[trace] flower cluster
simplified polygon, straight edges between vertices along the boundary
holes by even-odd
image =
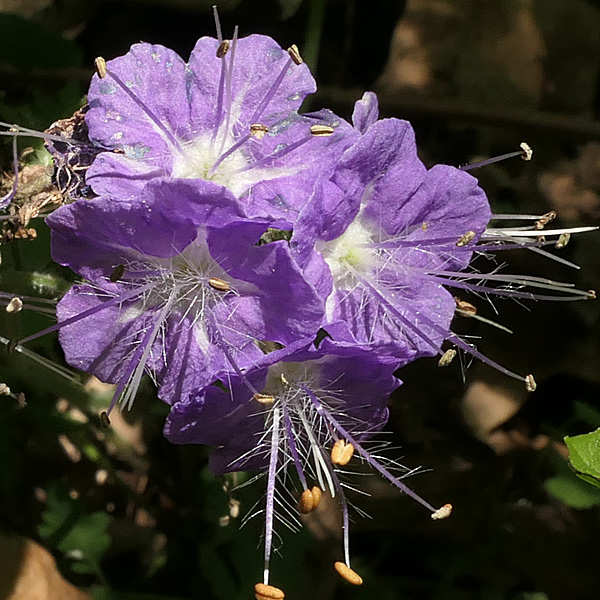
[[[450,330],[455,313],[475,315],[474,305],[455,298],[450,289],[525,298],[584,298],[590,295],[546,279],[470,271],[472,255],[523,246],[545,254],[542,247],[567,231],[538,231],[552,216],[492,215],[486,195],[466,170],[438,164],[428,170],[418,157],[413,130],[407,121],[379,118],[376,96],[368,92],[356,103],[351,125],[328,110],[305,114],[297,112],[306,95],[315,91],[315,82],[295,47],[285,51],[267,36],[226,39],[200,38],[187,63],[166,47],[139,43],[123,56],[107,62],[98,58],[86,109],[72,121],[57,123],[45,137],[56,164],[56,181],[70,201],[47,217],[54,261],[73,269],[82,279],[57,304],[58,323],[19,344],[56,329],[68,363],[117,386],[111,406],[131,406],[145,372],[155,380],[160,398],[171,406],[164,433],[174,444],[200,443],[214,447],[209,464],[215,473],[252,469],[266,473],[264,578],[256,587],[256,598],[283,598],[283,592],[269,583],[275,523],[295,524],[290,500],[305,514],[316,509],[324,492],[338,499],[344,518],[344,553],[334,568],[347,580],[358,585],[363,580],[350,568],[349,509],[344,490],[350,461],[365,463],[440,519],[450,514],[450,504],[437,510],[404,484],[398,465],[375,456],[370,445],[387,420],[387,398],[401,384],[394,374],[398,368],[420,357],[440,355],[440,365],[449,364],[458,347],[533,387],[533,378],[512,373],[487,358]],[[531,226],[489,227],[491,219],[522,219]],[[294,489],[284,493],[282,480]]]

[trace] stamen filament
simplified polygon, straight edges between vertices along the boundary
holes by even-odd
[[[295,437],[295,431],[289,414],[289,410],[286,403],[283,403],[283,410],[287,441],[297,474],[304,489],[308,489],[308,485],[301,463],[300,457],[296,446]]]
[[[308,142],[314,139],[312,135],[310,135],[295,142],[253,163],[249,164],[233,172],[236,174],[241,173],[252,169],[260,167],[276,159],[278,159],[288,154]]]
[[[7,207],[15,196],[17,191],[18,183],[18,172],[19,170],[17,140],[17,136],[13,135],[12,145],[14,178],[12,189],[0,199],[0,209],[3,209]]]
[[[324,419],[330,422],[333,427],[354,446],[355,450],[362,456],[365,461],[399,489],[431,512],[435,512],[435,508],[402,482],[370,455],[354,437],[336,420],[334,416],[327,411],[316,395],[304,384],[300,384],[303,389],[310,399],[319,415]]]
[[[154,113],[147,104],[142,101],[120,78],[118,75],[107,69],[106,73],[121,89],[124,92],[142,109],[154,124],[163,134],[169,141],[176,150],[183,154],[184,150],[175,136],[162,122]]]
[[[254,123],[258,121],[279,87],[281,84],[293,62],[292,58],[289,58],[282,70],[271,86],[263,99],[256,109],[255,112],[250,120],[250,123]]]
[[[133,404],[133,400],[138,388],[150,353],[159,331],[170,311],[175,301],[175,296],[172,296],[161,310],[153,326],[145,334],[140,344],[136,349],[126,369],[126,373],[122,378],[115,391],[107,412],[109,414],[121,397],[126,387],[127,389],[122,398],[122,408],[129,410]]]
[[[263,583],[268,585],[269,581],[271,552],[272,550],[273,526],[274,512],[274,498],[276,486],[276,479],[279,448],[279,427],[280,411],[279,407],[274,407],[272,416],[273,420],[270,449],[270,457],[268,473],[266,506],[265,511],[265,539],[264,562]]]
[[[159,282],[153,281],[145,285],[115,297],[74,316],[41,331],[31,335],[19,341],[21,345],[40,337],[86,318],[104,309],[117,305],[141,295],[159,284]]]

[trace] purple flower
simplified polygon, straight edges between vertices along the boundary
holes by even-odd
[[[239,201],[224,187],[203,180],[168,182],[160,180],[147,184],[139,201],[128,201],[99,198],[90,201],[82,200],[57,210],[47,219],[52,231],[52,250],[54,259],[85,277],[88,283],[74,286],[58,304],[58,324],[50,329],[60,329],[60,341],[69,363],[106,381],[119,383],[115,397],[130,405],[144,370],[152,372],[159,385],[159,395],[169,403],[178,401],[208,385],[224,373],[250,368],[263,354],[256,343],[267,339],[285,345],[317,333],[325,308],[319,293],[304,277],[292,257],[286,240],[260,244],[261,236],[269,229],[269,221],[243,218]]]
[[[126,55],[107,62],[104,77],[94,76],[88,94],[89,110],[86,115],[90,141],[102,151],[88,170],[86,180],[96,194],[125,200],[137,197],[148,182],[155,180],[204,179],[225,187],[242,200],[247,215],[279,219],[288,226],[312,194],[316,180],[332,175],[336,159],[356,135],[348,124],[329,111],[301,115],[297,112],[304,98],[317,89],[312,76],[295,51],[286,52],[270,38],[258,34],[237,40],[237,34],[231,42],[205,37],[198,41],[187,64],[174,52],[162,46],[142,43],[133,45]]]
[[[409,470],[381,457],[382,444],[372,440],[388,419],[387,398],[400,383],[394,375],[396,361],[364,350],[341,348],[325,338],[318,348],[298,344],[265,355],[262,364],[242,378],[233,377],[173,406],[165,426],[165,437],[176,444],[201,443],[213,446],[209,466],[217,473],[239,470],[260,469],[266,474],[267,488],[264,512],[265,524],[264,584],[268,584],[273,535],[277,522],[295,528],[300,525],[293,512],[300,496],[299,511],[306,513],[316,509],[322,493],[328,493],[339,502],[343,518],[345,566],[350,566],[349,529],[349,506],[344,489],[354,466],[359,462],[367,464],[394,485],[429,509],[434,516],[439,512],[404,484],[401,479]],[[296,497],[287,489],[291,481],[297,493]],[[393,473],[399,469],[404,472],[400,477]]]
[[[401,360],[436,353],[447,335],[456,307],[453,297],[431,273],[441,271],[459,272],[468,266],[474,245],[485,229],[491,215],[486,196],[472,176],[453,167],[439,165],[427,170],[417,155],[414,134],[409,123],[395,119],[376,120],[376,107],[373,96],[367,96],[355,107],[354,122],[362,134],[359,140],[342,155],[331,181],[340,189],[338,198],[327,204],[334,196],[316,197],[306,206],[297,223],[292,241],[302,263],[304,252],[312,247],[305,240],[313,240],[333,275],[333,292],[327,299],[327,324],[323,325],[335,340],[334,330],[344,330],[360,346],[394,356]]]

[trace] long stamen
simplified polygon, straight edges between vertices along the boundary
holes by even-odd
[[[158,285],[158,282],[153,281],[145,285],[115,297],[74,316],[41,331],[31,335],[19,341],[22,344],[29,342],[40,337],[86,318],[104,309],[117,305],[141,295],[147,291]]]
[[[234,171],[233,173],[236,174],[260,167],[284,156],[295,150],[301,146],[312,140],[314,136],[310,135],[290,144],[284,148],[278,150],[263,158]]]
[[[263,583],[267,586],[269,582],[271,551],[272,551],[273,526],[274,514],[276,479],[279,451],[279,425],[280,411],[279,407],[274,407],[272,415],[273,421],[270,448],[270,456],[267,485],[267,493],[265,513],[265,541],[264,562]]]
[[[80,382],[79,376],[74,372],[65,367],[50,360],[36,353],[21,345],[2,336],[0,336],[0,343],[6,345],[10,352],[18,352],[37,363],[73,383],[79,384]]]
[[[245,386],[252,394],[253,396],[260,395],[260,393],[244,374],[235,360],[229,348],[228,344],[225,340],[213,315],[209,314],[207,320],[215,344],[223,353],[233,369]]]
[[[349,516],[348,503],[346,498],[340,481],[336,473],[334,471],[332,475],[341,505],[342,511],[343,544],[345,564],[350,567],[350,551],[349,528]]]
[[[275,94],[293,63],[293,59],[290,57],[286,63],[261,102],[250,120],[250,124],[259,121],[264,111]]]
[[[236,52],[238,37],[238,26],[236,26],[234,30],[231,46],[229,53],[230,56],[229,65],[226,72],[225,85],[225,121],[223,130],[223,134],[219,151],[220,156],[223,152],[225,144],[230,132],[232,105],[232,85],[234,62]]]
[[[506,160],[518,156],[527,161],[531,160],[533,152],[527,144],[523,142],[519,151],[515,151],[474,163],[460,167],[459,168],[460,170],[467,171],[471,170]]]
[[[217,36],[219,43],[223,42],[222,32],[219,15],[218,12],[217,5],[213,5],[212,8],[213,13],[213,17],[215,24],[215,28]]]
[[[222,163],[249,140],[251,136],[250,132],[244,136],[234,144],[226,151],[222,153],[220,157],[214,163],[207,175],[207,178],[211,178]]]
[[[162,122],[155,114],[150,107],[137,96],[120,78],[120,77],[110,70],[106,68],[106,75],[112,79],[121,89],[125,93],[142,109],[154,124],[168,140],[176,150],[183,154],[184,150],[175,136]]]
[[[0,199],[0,209],[3,209],[7,207],[15,196],[17,191],[18,183],[18,166],[19,168],[18,159],[17,136],[13,135],[12,145],[13,159],[14,180],[13,185],[11,190]]]
[[[308,484],[302,466],[300,457],[296,445],[296,441],[295,431],[289,414],[289,410],[286,403],[283,403],[283,410],[287,441],[297,474],[304,489],[308,489]]]
[[[19,125],[12,125],[8,123],[0,121],[0,126],[8,128],[8,131],[0,131],[0,136],[11,136],[9,137],[17,136],[37,138],[64,143],[75,146],[84,144],[83,142],[70,138],[30,129]]]
[[[153,326],[145,335],[140,345],[136,350],[130,362],[130,366],[134,368],[124,377],[118,386],[110,406],[107,412],[110,413],[116,402],[120,398],[126,386],[128,388],[122,398],[122,405],[124,409],[130,409],[141,380],[148,358],[160,329],[163,325],[166,318],[169,314],[175,301],[175,296],[172,296],[161,310],[157,319]]]
[[[362,456],[365,461],[399,489],[413,499],[433,513],[437,510],[401,481],[370,455],[354,437],[337,420],[323,405],[315,394],[305,384],[299,384],[310,399],[319,415],[324,419],[330,422],[337,432],[352,444],[357,452]]]

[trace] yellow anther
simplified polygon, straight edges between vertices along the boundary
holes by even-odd
[[[446,367],[450,365],[455,357],[457,353],[455,349],[448,349],[441,357],[438,362],[438,367]]]
[[[537,385],[534,378],[532,374],[530,374],[525,377],[525,382],[526,390],[529,392],[534,392],[537,387]]]
[[[21,311],[23,307],[23,303],[21,299],[17,297],[13,297],[5,308],[6,312],[11,313],[16,313]]]
[[[322,496],[322,490],[318,486],[314,486],[311,491],[312,492],[313,502],[313,510],[314,510],[319,506]]]
[[[276,587],[266,584],[262,583],[258,583],[254,585],[255,592],[255,596],[256,600],[283,600],[285,596],[284,592],[280,589]]]
[[[555,245],[556,250],[557,249],[562,249],[567,245],[570,240],[571,234],[569,233],[562,233],[559,237]]]
[[[432,520],[440,520],[448,518],[451,515],[453,508],[452,504],[448,503],[435,511],[431,515]]]
[[[345,580],[353,585],[362,585],[363,579],[352,569],[343,562],[338,561],[334,563],[334,567],[338,574]]]
[[[423,231],[427,231],[429,227],[429,223],[425,222],[423,222],[421,226],[421,228]]]
[[[97,57],[94,61],[94,64],[96,71],[97,74],[100,79],[104,79],[107,75],[106,63],[105,59],[101,57]]]
[[[209,286],[218,291],[224,292],[228,292],[231,288],[230,289],[230,284],[226,281],[222,279],[215,277],[211,277],[208,281]]]
[[[477,234],[473,231],[468,231],[460,237],[456,244],[457,247],[463,247],[470,243],[475,237],[476,235]]]
[[[263,138],[269,131],[268,127],[264,125],[259,123],[255,123],[250,126],[250,134],[255,138],[259,140]]]
[[[299,52],[299,51],[298,47],[294,44],[287,49],[288,53],[296,65],[300,65],[304,62]]]
[[[324,137],[331,136],[335,131],[333,127],[325,125],[313,125],[310,129],[311,135],[318,137]]]
[[[274,403],[275,399],[272,395],[258,393],[254,393],[253,397],[256,401],[264,405],[270,405]]]
[[[230,40],[223,40],[219,45],[216,52],[216,57],[219,58],[224,58],[229,50],[230,46]]]
[[[333,463],[337,465],[344,466],[348,464],[353,455],[354,451],[354,447],[351,443],[347,443],[341,439],[336,441],[331,451],[331,459]]]
[[[311,490],[307,489],[303,492],[300,499],[300,503],[299,507],[302,514],[307,514],[315,510],[319,506],[322,496],[322,492],[320,488],[315,485]]]
[[[314,501],[312,491],[306,488],[303,492],[300,498],[300,512],[303,514],[308,514],[314,510]]]

